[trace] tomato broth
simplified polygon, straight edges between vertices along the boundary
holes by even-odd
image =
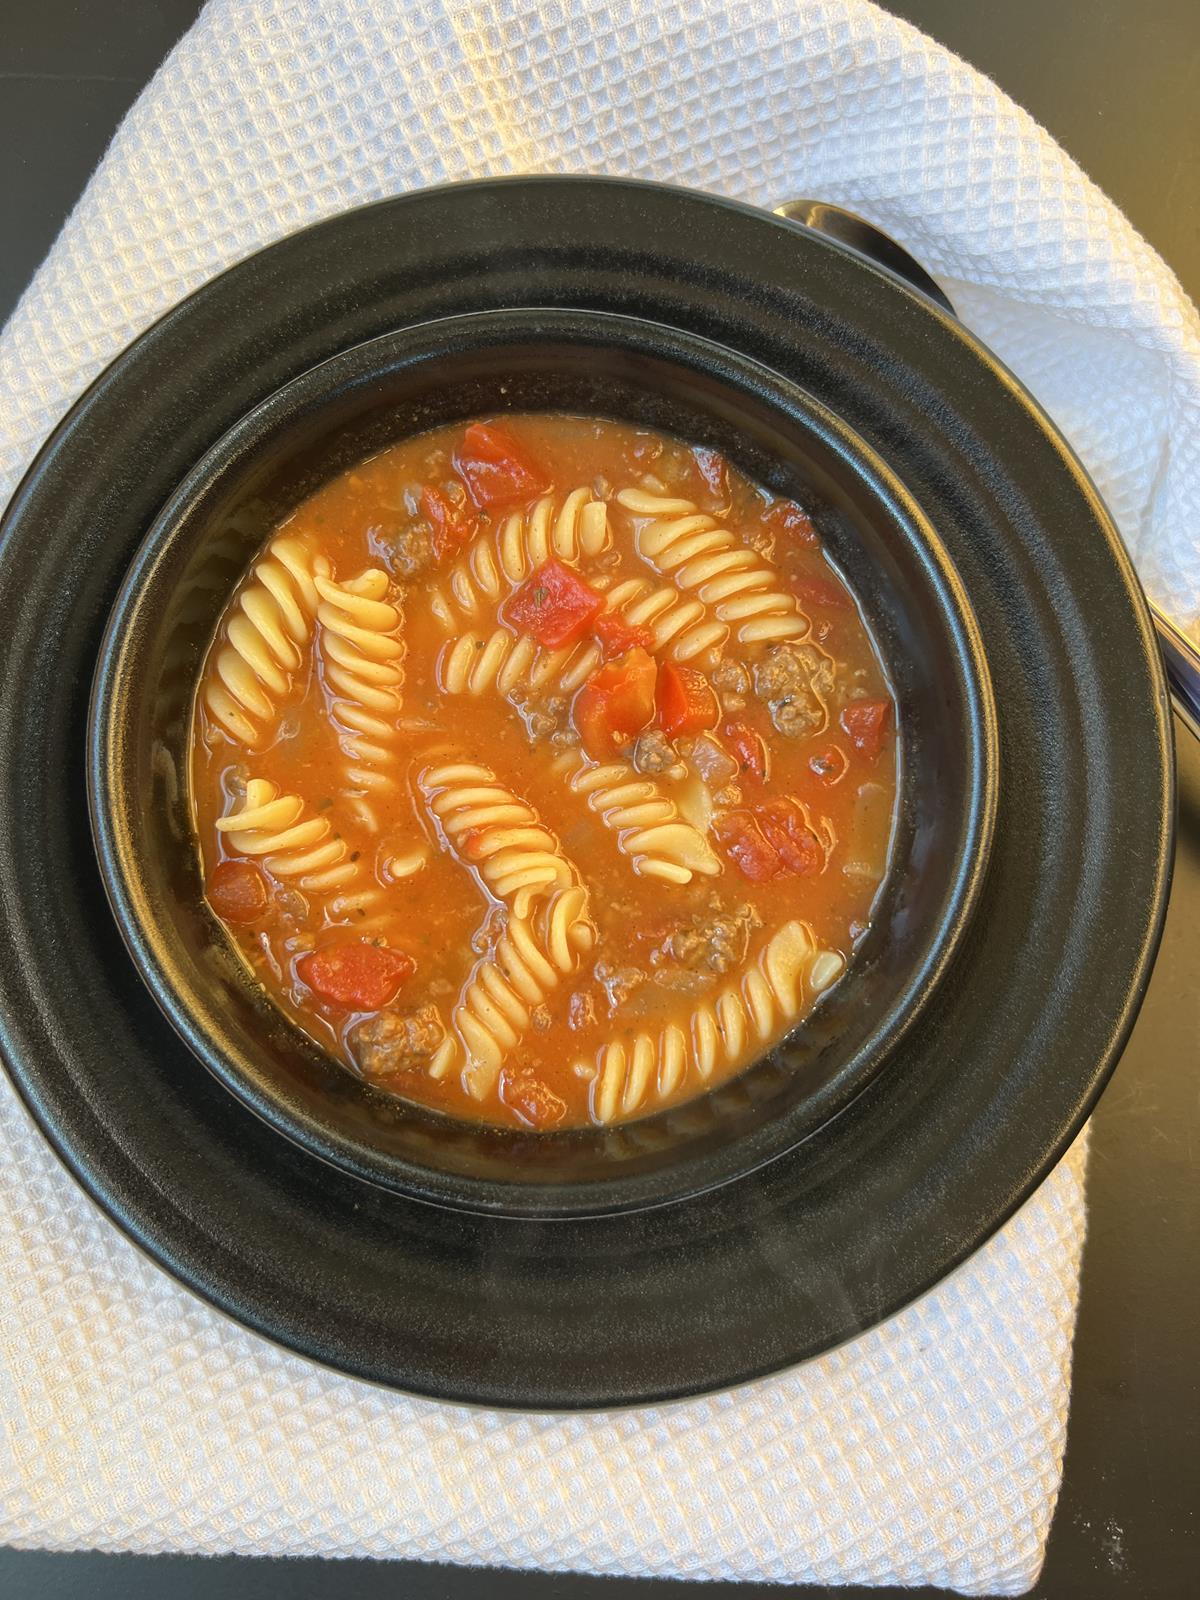
[[[896,798],[896,706],[866,625],[806,509],[750,483],[714,452],[618,421],[534,413],[454,425],[402,441],[330,481],[279,525],[226,608],[200,673],[193,718],[191,780],[196,833],[209,903],[266,992],[321,1046],[378,1089],[466,1119],[541,1130],[628,1120],[706,1091],[770,1049],[840,980],[868,926],[887,864]]]

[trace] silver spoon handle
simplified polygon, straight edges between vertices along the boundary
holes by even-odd
[[[1164,662],[1175,711],[1192,735],[1200,739],[1200,652],[1163,612],[1151,602],[1150,609]]]

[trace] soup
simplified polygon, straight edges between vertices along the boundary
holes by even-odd
[[[887,863],[896,793],[895,705],[866,626],[806,510],[749,482],[713,451],[614,420],[530,414],[456,425],[404,440],[325,484],[277,528],[224,612],[197,683],[191,746],[192,809],[209,904],[260,984],[306,1034],[377,1089],[473,1121],[545,1130],[628,1120],[707,1091],[774,1046],[839,980],[866,930]]]

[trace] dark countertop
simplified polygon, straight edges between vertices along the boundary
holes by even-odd
[[[1161,953],[1137,1029],[1093,1120],[1087,1236],[1064,1486],[1037,1595],[1049,1600],[1178,1600],[1200,1594],[1200,1389],[1194,1357],[1200,1325],[1200,1078],[1200,747],[1179,728],[1180,825],[1175,878]],[[1012,0],[1004,5],[918,0],[890,6],[992,76],[1056,136],[1168,260],[1194,298],[1200,298],[1200,10],[1194,0]],[[110,0],[108,6],[41,0],[0,13],[0,214],[7,220],[0,264],[0,319],[7,316],[132,100],[199,8],[190,0]],[[649,1600],[684,1593],[685,1584],[484,1571],[415,1564],[45,1554],[0,1550],[0,1593],[5,1599],[208,1600],[234,1592],[243,1600],[404,1594],[407,1600]],[[779,1590],[757,1585],[697,1585],[706,1600],[747,1600]],[[811,1595],[935,1595],[935,1590],[807,1589]]]

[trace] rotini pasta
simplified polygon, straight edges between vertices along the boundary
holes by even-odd
[[[702,602],[712,606],[719,618],[732,627],[740,643],[770,642],[803,637],[811,627],[796,598],[787,592],[780,577],[755,550],[740,543],[730,531],[687,500],[657,496],[641,489],[624,489],[617,496],[618,503],[635,516],[649,518],[638,529],[636,539],[639,552],[655,569],[670,576],[683,592],[695,591]]]
[[[619,849],[629,858],[637,875],[679,885],[688,884],[695,875],[714,876],[721,871],[720,862],[703,833],[682,819],[674,803],[651,778],[640,776],[627,762],[616,760],[598,765],[578,751],[559,758],[557,769],[565,774],[571,791],[585,798],[589,807],[599,816],[605,827],[616,834]]]
[[[479,536],[451,570],[444,585],[438,585],[431,596],[434,613],[447,629],[454,626],[454,613],[473,618],[491,609],[534,570],[553,555],[570,564],[601,553],[611,540],[606,505],[583,486],[570,492],[557,508],[554,496],[543,496],[528,513],[514,512],[504,519],[496,533]]]
[[[653,637],[653,650],[681,662],[716,659],[730,632],[727,623],[711,616],[703,601],[681,595],[673,585],[656,586],[643,578],[630,578],[614,586],[607,594],[608,609],[617,612],[631,625],[648,627]]]
[[[388,857],[384,866],[384,872],[389,880],[395,882],[414,876],[422,870],[429,860],[430,852],[427,846],[422,845]]]
[[[533,808],[499,784],[492,770],[482,765],[462,762],[436,765],[421,772],[418,783],[432,814],[439,822],[449,846],[461,860],[477,869],[487,888],[519,918],[526,918],[536,900],[572,886],[576,877],[552,833],[541,825]]]
[[[542,648],[526,635],[515,635],[500,626],[487,635],[469,631],[447,642],[438,656],[439,680],[447,693],[478,695],[494,689],[508,698],[518,692],[534,693],[551,688],[568,695],[580,687],[601,662],[603,652],[592,638],[557,650]],[[656,586],[644,579],[632,578],[615,585],[607,594],[608,608],[632,625],[649,627],[655,650],[678,661],[715,660],[730,631],[728,625],[712,617],[701,601],[684,597],[670,585]]]
[[[453,1015],[453,1024],[430,1061],[429,1075],[439,1079],[460,1068],[468,1092],[477,1100],[490,1093],[505,1058],[531,1024],[534,1009],[543,1002],[562,977],[576,969],[581,955],[591,948],[596,933],[587,913],[587,893],[579,884],[560,891],[539,906],[532,919],[511,915],[493,953],[476,963]]]
[[[226,837],[232,849],[242,855],[262,858],[269,872],[303,890],[320,895],[345,890],[361,875],[344,840],[336,835],[326,814],[305,817],[305,802],[295,794],[281,794],[275,783],[254,777],[247,782],[243,801],[229,813],[215,820],[216,831]]]
[[[640,1031],[632,1040],[614,1039],[601,1049],[593,1070],[592,1117],[604,1124],[635,1113],[649,1101],[669,1099],[677,1092],[690,1071],[706,1084],[720,1065],[743,1057],[747,1049],[765,1043],[800,1012],[804,980],[812,986],[814,968],[832,953],[816,951],[811,929],[795,919],[783,925],[767,942],[757,961],[746,968],[740,980],[723,988],[716,997],[697,1006],[692,1016],[690,1034],[674,1023],[655,1033]],[[591,1064],[579,1064],[585,1073]]]
[[[581,685],[600,662],[600,649],[590,640],[558,650],[543,649],[526,635],[515,635],[500,626],[487,636],[470,632],[446,643],[438,657],[438,680],[446,693],[479,695],[494,689],[508,698],[520,692],[534,693],[550,688],[570,694]]]
[[[329,572],[329,563],[300,538],[278,535],[253,569],[250,581],[237,596],[202,696],[207,710],[234,741],[251,748],[261,741],[279,700],[288,694],[301,667],[319,603],[316,578]]]
[[[386,572],[370,568],[344,584],[319,575],[315,579],[325,680],[334,697],[331,710],[343,730],[339,742],[348,762],[345,775],[349,793],[362,820],[374,831],[379,824],[372,802],[395,790],[395,778],[388,768],[393,764],[402,699],[404,647],[397,635],[401,619],[400,610],[385,599],[389,585]]]

